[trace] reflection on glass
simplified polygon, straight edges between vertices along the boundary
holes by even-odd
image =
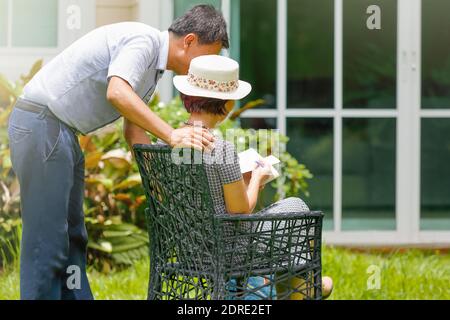
[[[276,129],[277,120],[273,118],[241,118],[240,122],[243,129],[253,129],[258,130],[263,129],[272,130]],[[259,198],[259,202],[255,210],[260,210],[270,205],[274,202],[275,197],[277,193],[277,189],[270,184],[265,187],[261,194]]]
[[[273,118],[243,118],[239,121],[241,121],[241,126],[246,129],[253,129],[257,130],[262,129],[276,129],[277,125],[277,119]]]
[[[422,119],[421,166],[421,230],[450,230],[450,132],[450,119]]]
[[[186,12],[192,8],[197,5],[204,4],[210,4],[214,6],[218,9],[222,8],[221,7],[221,0],[174,0],[174,6],[175,16],[176,18],[181,16]]]
[[[12,0],[13,7],[12,40],[12,45],[15,47],[57,47],[58,21],[58,0]]]
[[[343,95],[345,108],[396,108],[396,87],[397,25],[397,0],[346,0],[342,2],[344,7],[343,46],[343,71],[344,75],[343,86],[344,91]],[[366,13],[369,6],[376,5],[381,9],[381,30],[372,30],[367,27],[368,20],[371,15]]]
[[[267,103],[260,108],[276,108],[277,60],[276,50],[277,52],[277,25],[276,21],[277,13],[277,5],[276,0],[242,0],[240,1],[232,1],[233,6],[240,5],[240,11],[239,17],[240,23],[240,49],[239,58],[241,66],[241,78],[251,83],[253,87],[253,91],[249,97],[242,102],[244,104],[249,101],[260,99],[264,99]],[[232,38],[237,36],[235,27],[231,29],[233,30]]]
[[[343,207],[343,230],[395,230],[396,226],[395,214],[396,194],[396,119],[345,119],[343,134],[343,182],[342,187],[343,197],[342,201]]]
[[[422,108],[450,108],[450,20],[448,17],[450,10],[450,1],[446,0],[427,0],[422,2],[422,18],[423,16],[422,31]]]
[[[333,159],[334,155],[333,148],[333,119],[288,119],[287,126],[290,139],[288,146],[288,151],[301,163],[305,164],[315,177],[309,182],[310,197],[304,199],[312,210],[322,210],[325,214],[324,229],[329,230],[333,230]]]
[[[0,0],[0,47],[3,47],[7,45],[7,32],[8,19],[7,15],[8,13],[7,4],[7,0]]]
[[[288,0],[288,78],[288,108],[334,108],[334,0]]]

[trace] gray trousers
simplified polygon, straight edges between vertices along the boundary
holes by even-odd
[[[27,102],[19,101],[11,115],[8,129],[13,167],[21,186],[21,208],[23,224],[20,265],[20,284],[21,298],[25,300],[80,300],[93,299],[86,274],[86,260],[87,234],[84,222],[83,206],[84,186],[84,157],[76,136],[71,129],[58,120],[50,116],[47,108],[43,106],[40,114],[19,109],[16,107]]]

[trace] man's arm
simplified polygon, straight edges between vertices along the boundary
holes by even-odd
[[[141,144],[146,145],[151,143],[151,141],[145,130],[144,130],[131,122],[125,118],[124,121],[124,136],[129,146],[130,150],[132,150],[133,146],[137,144]]]
[[[126,120],[125,135],[128,143],[133,145],[136,143],[147,142],[151,141],[144,138],[145,132],[138,130],[139,128],[151,133],[164,141],[173,147],[192,147],[200,150],[212,148],[212,144],[214,141],[214,137],[208,130],[188,127],[186,128],[175,130],[168,124],[151,111],[148,107],[134,91],[128,82],[118,77],[113,76],[110,80],[107,92],[107,99],[119,112]]]

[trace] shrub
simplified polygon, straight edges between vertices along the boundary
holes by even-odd
[[[146,202],[137,165],[134,161],[122,134],[122,123],[116,123],[101,130],[92,135],[80,137],[80,144],[86,156],[86,184],[84,208],[89,236],[89,248],[88,253],[89,263],[107,272],[114,266],[127,266],[147,255],[148,239],[145,231],[144,211]],[[1,257],[17,257],[19,243],[16,228],[20,223],[19,185],[12,171],[7,136],[7,122],[14,103],[25,85],[42,66],[42,61],[38,61],[27,76],[23,76],[18,82],[13,83],[0,76],[0,241],[0,248],[4,248]],[[244,112],[259,105],[263,101],[256,101],[248,104],[234,114],[220,128],[217,133],[227,137],[226,130],[231,131],[232,135],[242,137],[234,142],[239,150],[245,150],[252,143],[257,143],[260,152],[272,153],[273,141],[278,139],[282,145],[288,144],[288,138],[277,133],[260,134],[264,131],[244,130],[239,127],[239,117]],[[312,178],[311,173],[288,153],[284,152],[279,155],[282,161],[281,173],[282,177],[272,186],[282,192],[274,192],[276,201],[281,195],[291,196],[308,195],[308,187],[307,180]],[[177,128],[187,120],[188,114],[182,106],[179,97],[166,104],[161,102],[155,96],[149,107],[173,127]],[[275,199],[263,199],[260,206],[270,202]]]

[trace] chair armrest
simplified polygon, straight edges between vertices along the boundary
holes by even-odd
[[[259,269],[272,270],[268,274],[291,268],[298,268],[305,265],[315,265],[320,258],[323,212],[309,212],[261,213],[249,215],[218,215],[214,217],[222,234],[220,240],[221,245],[220,254],[227,269],[233,274],[246,273],[249,265],[251,270]]]
[[[268,213],[248,214],[247,215],[241,214],[236,214],[218,215],[214,217],[220,221],[238,222],[237,221],[247,222],[270,221],[298,220],[309,218],[323,218],[324,214],[319,211],[314,211],[312,212],[297,212],[275,213],[277,214],[272,213]]]

